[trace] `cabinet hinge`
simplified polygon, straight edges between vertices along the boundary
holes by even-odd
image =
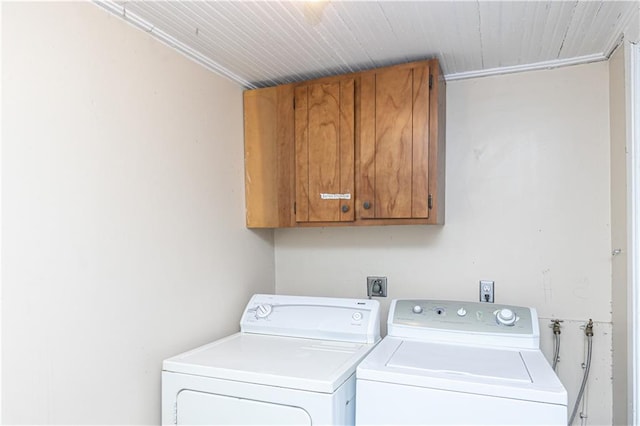
[[[431,73],[429,76],[429,89],[432,89],[433,81],[433,76]]]
[[[433,207],[433,198],[432,194],[429,194],[428,197],[428,209],[432,209]]]
[[[177,402],[174,402],[173,407],[173,424],[177,425]]]

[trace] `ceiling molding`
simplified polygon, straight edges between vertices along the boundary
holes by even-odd
[[[530,64],[503,67],[458,73],[445,75],[446,81],[452,81],[466,79],[483,77],[499,75],[522,72],[557,68],[567,66],[603,61],[609,58],[603,54],[595,54],[575,58],[561,59],[546,61]]]

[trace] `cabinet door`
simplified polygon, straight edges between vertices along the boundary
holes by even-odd
[[[429,123],[430,113],[429,64],[420,64],[412,66],[403,66],[379,71],[369,72],[362,76],[361,97],[361,111],[360,172],[359,217],[365,219],[378,219],[429,218]]]
[[[300,86],[295,88],[295,128],[296,212],[296,222],[333,222],[354,220],[354,127],[355,123],[354,100],[354,79]]]

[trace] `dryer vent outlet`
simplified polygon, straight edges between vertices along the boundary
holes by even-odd
[[[369,276],[371,277],[367,277],[367,297],[387,297],[387,277]]]

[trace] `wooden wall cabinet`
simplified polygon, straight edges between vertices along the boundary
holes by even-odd
[[[245,171],[247,227],[282,227],[413,224],[444,224],[444,194],[445,84],[437,60],[428,60],[264,89],[249,90],[244,93],[245,122]]]

